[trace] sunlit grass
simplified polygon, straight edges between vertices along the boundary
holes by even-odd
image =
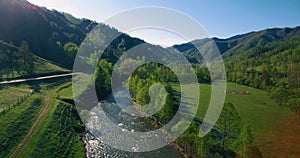
[[[264,130],[291,114],[291,111],[287,108],[281,107],[271,99],[269,95],[264,91],[245,86],[240,85],[232,83],[227,83],[227,92],[225,101],[233,103],[242,121],[242,124],[246,124],[250,126],[254,135],[257,135]],[[200,84],[200,99],[198,111],[196,117],[204,118],[205,114],[207,110],[211,95],[210,96],[211,89],[211,85],[207,84]],[[172,86],[176,91],[180,91],[179,85],[173,84]],[[246,93],[248,92],[250,94],[234,94],[233,91]],[[192,93],[192,88],[190,88],[190,89]],[[217,98],[211,98],[214,99],[219,99]]]
[[[22,97],[23,97],[31,92],[31,89],[27,86],[6,86],[1,89],[0,90],[0,111],[4,108],[6,108],[14,103],[19,99]]]

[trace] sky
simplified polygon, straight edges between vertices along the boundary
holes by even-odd
[[[134,9],[139,7],[152,6],[164,7],[174,9],[187,15],[194,19],[203,26],[212,37],[227,38],[235,35],[268,28],[281,27],[294,27],[300,25],[300,0],[252,0],[248,1],[244,0],[27,0],[30,2],[37,5],[69,13],[79,18],[85,18],[97,21],[98,22],[102,22],[114,15],[126,10]],[[141,38],[148,42],[165,46],[169,46],[178,43],[185,43],[184,39],[168,32],[162,32],[162,30],[139,30],[129,33],[129,35]]]

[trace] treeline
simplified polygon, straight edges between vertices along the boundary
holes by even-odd
[[[161,65],[156,63],[148,63],[138,68],[131,76],[129,81],[129,85],[131,93],[135,96],[140,96],[137,98],[144,98],[142,99],[137,99],[138,102],[145,103],[144,99],[149,100],[144,94],[138,93],[141,91],[147,91],[144,89],[148,89],[154,83],[163,83],[167,87],[171,87],[169,83],[171,82],[175,83],[179,82],[177,77],[171,69],[166,66]],[[111,77],[113,69],[113,64],[106,60],[107,59],[103,59],[99,61],[95,71],[95,84],[97,95],[99,100],[105,99],[111,91]],[[196,74],[199,83],[210,83],[211,80],[209,72],[207,68],[200,65],[194,65],[193,70]],[[123,73],[129,70],[135,64],[140,61],[139,59],[133,60],[134,59],[129,59],[122,62],[122,63],[118,69]],[[182,73],[180,74],[187,82],[190,77],[188,72],[192,72],[190,70],[186,71],[179,71],[185,66],[179,66],[177,71]]]

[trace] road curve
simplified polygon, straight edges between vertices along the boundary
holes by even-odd
[[[82,74],[81,72],[73,72],[75,73],[71,73],[56,75],[46,76],[34,78],[22,79],[12,80],[8,81],[4,81],[0,82],[0,85],[7,84],[19,83],[24,82],[33,81],[42,80],[56,78],[70,76]]]

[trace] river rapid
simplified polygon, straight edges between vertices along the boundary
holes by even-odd
[[[164,147],[157,150],[146,152],[139,152],[137,148],[135,152],[124,151],[113,148],[103,142],[102,138],[101,132],[96,133],[97,137],[94,135],[95,133],[93,129],[89,130],[88,129],[84,137],[84,141],[86,149],[86,156],[90,158],[180,158],[182,157],[174,145],[169,145]],[[150,131],[154,129],[154,127],[150,125],[150,123],[144,119],[140,117],[134,117],[125,112],[120,109],[112,99],[108,99],[102,102],[97,105],[102,107],[109,119],[121,128],[133,132],[137,131],[139,132]],[[121,140],[116,139],[112,139],[115,143],[124,144],[124,142],[117,142]],[[98,108],[95,107],[91,112],[96,112]],[[113,128],[112,131],[113,134]]]

